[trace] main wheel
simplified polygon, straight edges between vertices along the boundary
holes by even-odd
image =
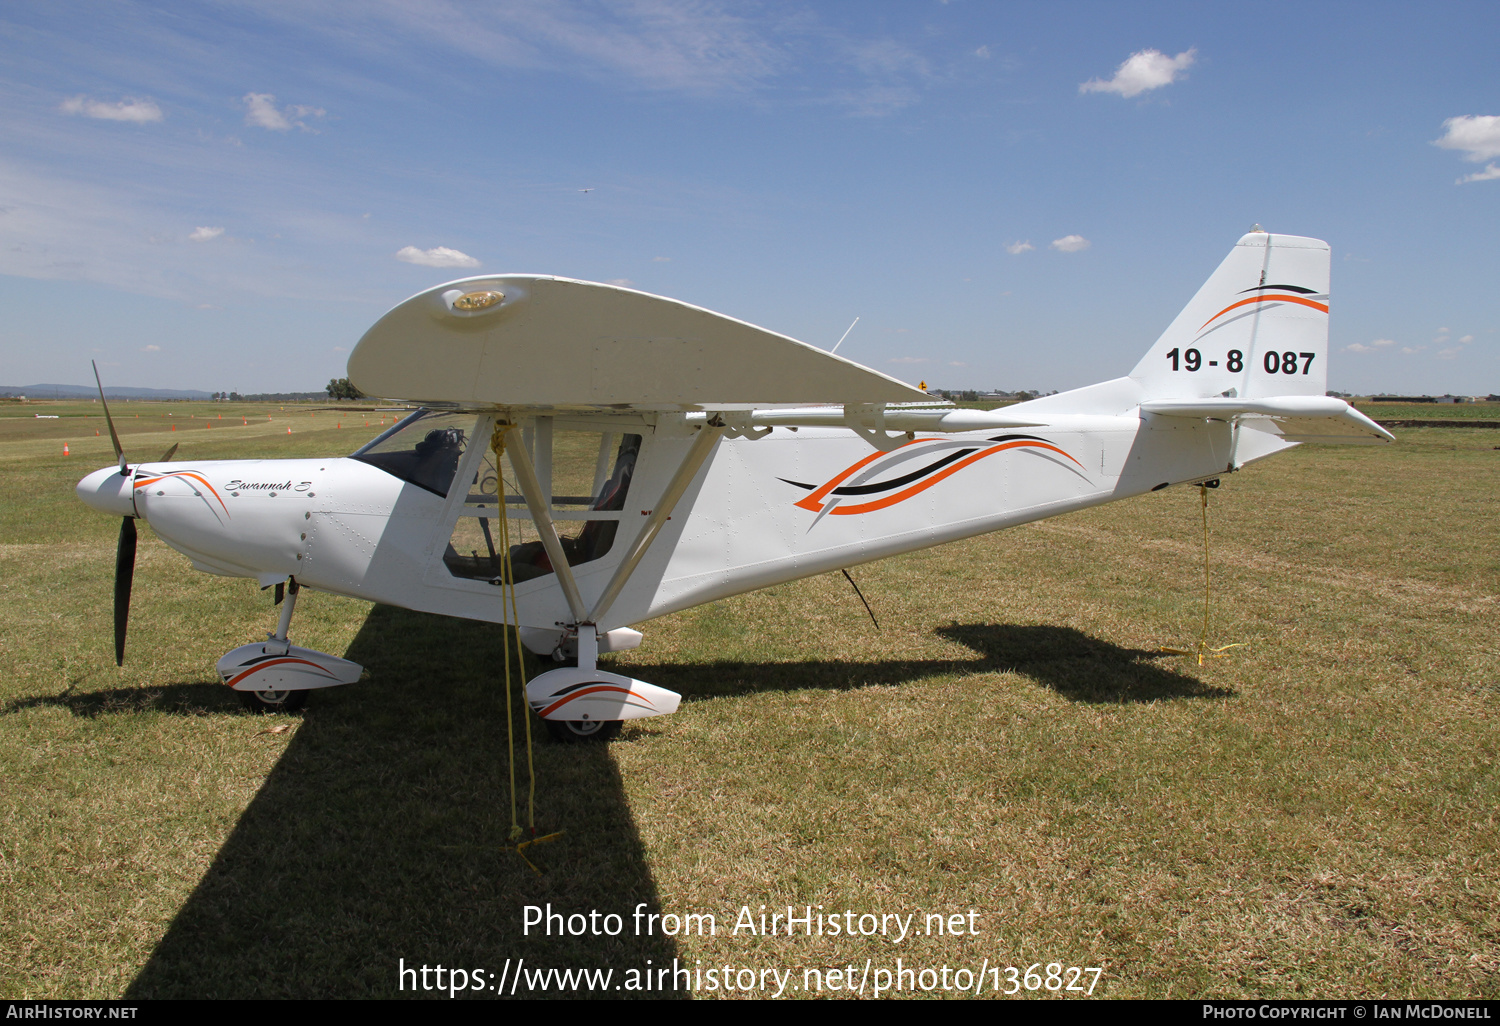
[[[307,701],[308,689],[274,691],[270,690],[258,691],[238,691],[243,704],[248,711],[254,714],[293,712],[302,708]]]
[[[588,742],[605,742],[615,738],[621,733],[622,721],[617,720],[611,721],[594,720],[566,721],[549,719],[544,721],[551,736],[554,740],[565,743]]]

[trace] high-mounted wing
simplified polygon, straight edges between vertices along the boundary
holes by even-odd
[[[793,339],[689,304],[616,286],[546,276],[500,275],[465,279],[424,291],[393,308],[364,335],[347,362],[350,380],[364,393],[390,398],[481,406],[622,407],[641,409],[742,409],[786,404],[907,402],[926,398],[925,394],[898,380]]]

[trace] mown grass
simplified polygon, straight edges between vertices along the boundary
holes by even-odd
[[[1375,399],[1350,400],[1361,412],[1378,421],[1400,419],[1427,420],[1500,420],[1500,402],[1460,403],[1404,403],[1386,402]]]
[[[110,600],[116,522],[80,506],[71,485],[112,454],[89,430],[63,459],[57,421],[0,422],[0,463],[10,486],[0,504],[0,995],[395,996],[397,961],[498,969],[506,961],[624,969],[665,962],[792,970],[840,965],[1101,965],[1109,996],[1498,996],[1496,767],[1500,665],[1495,646],[1500,431],[1411,429],[1382,449],[1303,448],[1228,478],[1212,496],[1214,644],[1246,643],[1201,667],[1156,648],[1191,645],[1200,629],[1202,572],[1198,493],[1183,488],[853,570],[881,622],[877,631],[840,575],[824,575],[645,624],[646,643],[616,667],[686,695],[676,717],[636,722],[608,749],[535,745],[539,829],[567,834],[529,852],[541,876],[505,847],[511,822],[498,630],[313,593],[298,607],[296,641],[365,663],[369,681],[316,694],[301,717],[249,717],[212,679],[214,658],[274,625],[270,602],[249,583],[200,576],[143,529],[126,668],[112,666]],[[180,459],[346,452],[379,428],[274,410],[266,427],[130,431],[126,450],[158,454],[181,437]],[[741,905],[903,914],[977,910],[978,937],[770,938],[729,933]],[[523,937],[520,906],[549,903],[564,911],[715,913],[718,936]]]

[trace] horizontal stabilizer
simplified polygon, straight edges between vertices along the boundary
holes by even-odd
[[[924,393],[896,379],[788,337],[695,306],[621,287],[561,278],[526,275],[472,277],[427,290],[393,308],[364,335],[347,362],[350,380],[364,393],[388,398],[485,406],[607,407],[713,409],[811,403],[882,403],[926,399]]]
[[[1339,444],[1379,444],[1394,441],[1394,436],[1372,420],[1338,397],[1295,395],[1253,399],[1227,398],[1150,400],[1140,404],[1143,412],[1163,416],[1230,421],[1238,419],[1241,425],[1275,434],[1288,441]]]

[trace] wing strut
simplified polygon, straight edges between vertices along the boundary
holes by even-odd
[[[609,583],[589,614],[586,622],[596,624],[607,613],[680,499],[725,429],[722,417],[714,413],[702,429],[649,516],[642,530],[633,543],[627,555],[617,568]]]
[[[517,481],[530,511],[533,521],[574,618],[581,622],[585,617],[585,607],[570,565],[565,554],[549,511],[550,503],[544,495],[525,445],[506,446]],[[497,432],[507,432],[515,429],[513,423],[495,427]]]

